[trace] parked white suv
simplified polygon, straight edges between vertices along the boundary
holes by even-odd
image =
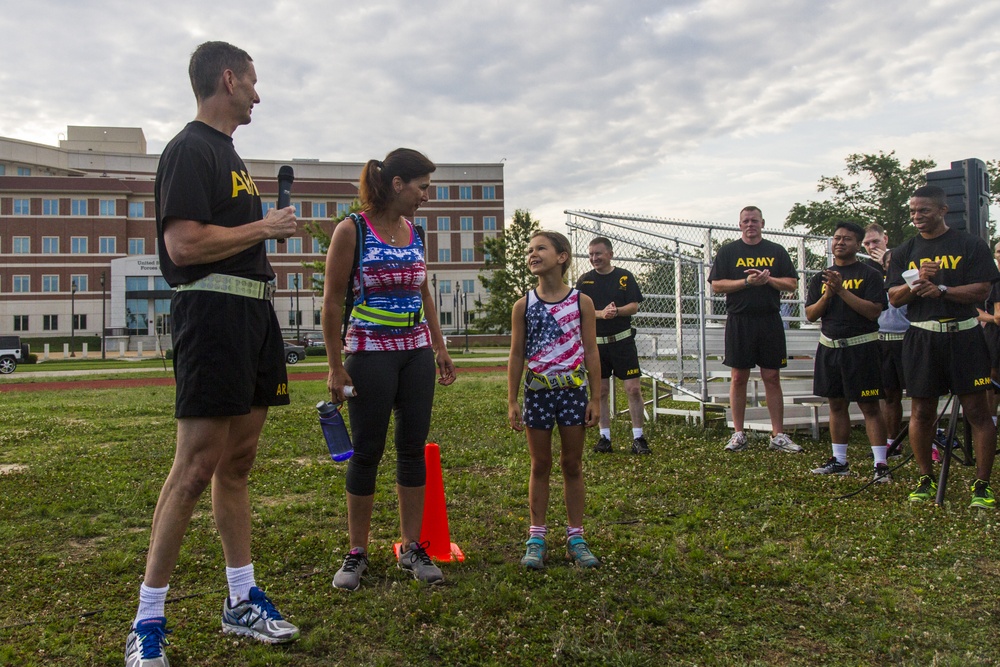
[[[18,360],[22,360],[22,348],[19,336],[0,336],[0,374],[11,374],[16,368]]]

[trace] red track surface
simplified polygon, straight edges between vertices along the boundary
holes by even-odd
[[[90,380],[86,379],[37,382],[0,382],[0,393],[19,391],[53,391],[69,389],[113,389],[150,386],[159,386],[174,385],[174,377],[166,378],[133,378]],[[324,380],[327,376],[327,372],[307,372],[303,373],[289,373],[289,382]],[[494,372],[502,370],[507,366],[487,366],[485,367],[457,368],[457,373],[482,372]]]

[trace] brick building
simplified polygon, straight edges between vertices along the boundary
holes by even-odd
[[[110,335],[129,337],[132,345],[144,336],[169,332],[169,287],[162,279],[157,258],[153,182],[159,155],[148,154],[142,129],[70,126],[59,148],[0,137],[0,333],[34,337],[76,333],[99,335],[103,325]],[[439,164],[432,178],[431,198],[413,221],[427,230],[428,272],[437,295],[443,330],[454,331],[460,327],[463,295],[471,308],[476,298],[485,298],[477,278],[484,260],[477,248],[485,236],[499,235],[504,225],[503,164]],[[308,232],[314,223],[329,233],[333,217],[344,212],[357,196],[361,163],[336,163],[313,160],[246,160],[246,164],[267,208],[276,205],[278,169],[288,163],[296,170],[292,198],[300,220],[299,232],[282,244],[267,242],[268,255],[277,275],[276,312],[286,332],[318,330],[321,296],[312,289],[319,274],[302,264],[322,259],[319,242]]]

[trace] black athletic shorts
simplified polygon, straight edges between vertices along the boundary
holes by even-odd
[[[757,366],[767,369],[777,369],[787,367],[787,358],[785,334],[780,312],[761,314],[731,314],[727,317],[725,332],[725,356],[722,364],[732,368],[747,369]]]
[[[270,301],[215,292],[190,290],[174,293],[171,303],[173,362],[176,385],[175,418],[237,416],[249,414],[251,406],[276,406],[289,404],[288,385],[280,326]]]
[[[863,402],[876,401],[883,397],[878,340],[844,348],[830,348],[820,344],[817,348],[813,384],[813,394],[829,398],[843,398],[852,402]]]
[[[983,328],[983,332],[990,358],[991,364],[991,369],[997,370],[1000,369],[1000,329],[997,325],[988,323]]]
[[[610,378],[612,374],[620,379],[625,380],[640,377],[640,367],[633,331],[633,335],[626,339],[605,344],[598,345],[601,365],[601,375],[602,379]]]
[[[905,388],[902,354],[903,346],[903,340],[878,340],[878,346],[881,359],[881,373],[883,389],[901,391]]]
[[[981,327],[953,333],[938,333],[911,326],[906,332],[903,344],[903,361],[907,393],[910,397],[923,398],[933,398],[949,393],[959,395],[988,389],[991,385],[989,355]]]

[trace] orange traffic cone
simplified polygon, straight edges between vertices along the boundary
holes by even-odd
[[[425,447],[426,477],[425,496],[420,539],[422,543],[429,542],[427,552],[430,557],[441,562],[464,561],[464,554],[457,544],[451,542],[450,537],[443,481],[439,445],[429,442]],[[394,550],[398,558],[402,548],[401,543],[395,543]]]

